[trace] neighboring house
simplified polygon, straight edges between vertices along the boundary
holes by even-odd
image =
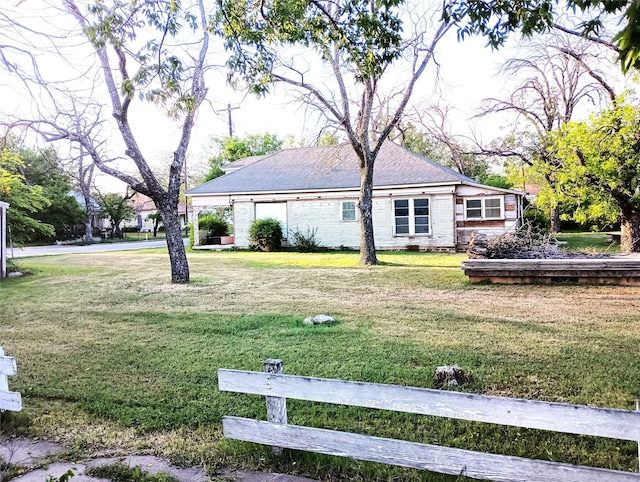
[[[357,201],[359,195],[360,179],[357,159],[350,145],[341,145],[287,149],[264,157],[188,191],[191,198],[196,220],[200,212],[224,208],[232,208],[235,246],[245,248],[249,246],[248,231],[254,220],[269,217],[277,218],[283,225],[285,239],[292,230],[305,231],[317,228],[316,238],[322,246],[333,248],[345,247],[359,248],[360,242]],[[374,170],[373,218],[376,249],[446,250],[465,249],[473,231],[495,234],[516,228],[520,223],[523,192],[486,186],[440,165],[391,142],[386,142],[379,153]],[[194,239],[200,239],[196,231]]]
[[[7,203],[0,201],[0,280],[4,279],[6,276],[7,243],[7,237],[6,233],[7,229],[7,223],[6,219],[7,213],[9,206]]]
[[[72,190],[67,193],[69,196],[73,197],[80,206],[87,212],[91,212],[90,219],[92,228],[95,234],[103,230],[109,225],[109,221],[102,216],[102,210],[97,200],[91,197],[90,200],[89,210],[87,208],[83,194],[80,192]],[[76,231],[80,232],[84,229],[82,225],[76,226]]]
[[[153,226],[155,221],[148,219],[148,215],[158,213],[155,204],[152,199],[137,192],[132,198],[128,200],[128,204],[135,210],[135,218],[123,221],[123,226],[126,227],[136,228],[143,232],[153,232]]]
[[[147,218],[151,214],[155,214],[158,212],[154,202],[151,198],[137,192],[128,202],[134,210],[136,215],[133,219],[124,221],[123,225],[126,227],[134,227],[139,229],[143,232],[153,232],[154,221]],[[178,214],[180,218],[181,226],[183,229],[188,221],[190,223],[192,216],[192,210],[191,206],[187,206],[183,203],[179,203],[178,208]]]

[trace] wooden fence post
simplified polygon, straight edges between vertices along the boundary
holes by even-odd
[[[269,422],[283,424],[287,425],[287,419],[286,398],[266,396],[267,414],[267,418]],[[264,372],[268,374],[284,374],[284,366],[282,360],[278,359],[266,359],[264,362]],[[275,455],[281,455],[283,451],[282,447],[272,446],[272,453]]]
[[[8,378],[6,374],[4,374],[3,370],[0,369],[0,391],[4,391],[7,392],[9,391],[8,384]],[[3,347],[0,347],[0,357],[4,357],[5,353]]]

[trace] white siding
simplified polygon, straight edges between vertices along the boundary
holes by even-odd
[[[515,230],[518,226],[520,221],[519,219],[520,211],[518,204],[518,197],[514,194],[501,191],[493,190],[489,188],[462,185],[457,189],[458,201],[455,207],[457,232],[457,240],[458,246],[463,246],[467,244],[473,232],[477,232],[490,236],[500,235],[506,232]],[[503,197],[503,219],[497,220],[469,220],[465,218],[464,201],[465,198],[497,197],[499,196]]]
[[[456,198],[483,196],[504,196],[505,220],[495,221],[481,230],[492,233],[514,228],[517,222],[518,211],[516,195],[488,188],[451,184],[453,185],[431,186],[396,187],[374,190],[373,217],[376,245],[377,249],[406,249],[410,247],[423,250],[453,249],[458,245],[466,243],[472,231],[479,227],[465,227],[464,206],[456,203]],[[249,247],[248,230],[255,217],[254,203],[273,202],[286,202],[289,232],[296,230],[304,232],[317,227],[316,236],[320,245],[331,248],[346,247],[358,248],[360,244],[360,230],[359,221],[341,221],[341,201],[357,201],[358,189],[342,191],[273,193],[224,196],[193,196],[193,206],[233,205],[235,245],[242,248]],[[416,199],[428,198],[430,202],[430,231],[429,235],[395,236],[393,229],[394,224],[393,199]]]
[[[356,201],[355,197],[342,199],[288,201],[289,233],[296,230],[306,233],[309,229],[317,228],[316,238],[321,246],[330,247],[338,247],[342,246],[355,248],[359,247],[359,221],[341,221],[341,201]]]
[[[450,194],[439,194],[433,195],[421,194],[388,197],[384,199],[374,199],[374,208],[373,213],[376,247],[380,249],[405,249],[409,246],[416,246],[420,249],[451,249],[455,248],[454,205],[454,196]],[[405,199],[410,198],[428,198],[430,202],[430,221],[431,233],[427,235],[403,236],[394,236],[393,231],[394,220],[393,199]]]
[[[243,202],[235,202],[233,205],[234,242],[235,246],[242,248],[249,248],[249,229],[255,218],[255,214],[254,203],[250,201],[245,201]]]
[[[408,245],[417,246],[421,249],[455,248],[453,210],[453,195],[449,194],[433,196],[416,194],[412,196],[402,196],[403,200],[408,197],[429,198],[432,234],[427,235],[405,236],[394,236],[393,231],[394,218],[392,197],[387,196],[383,198],[375,197],[373,203],[373,214],[375,241],[377,249],[406,249]],[[352,201],[356,198],[343,198],[341,199],[330,199],[295,201],[288,201],[289,229],[305,232],[309,229],[317,228],[316,238],[322,246],[337,248],[341,246],[356,248],[360,246],[360,226],[358,221],[341,221],[341,201]]]

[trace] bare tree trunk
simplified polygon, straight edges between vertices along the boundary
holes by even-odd
[[[93,207],[92,200],[89,189],[89,185],[85,183],[82,175],[80,175],[80,186],[82,194],[85,204],[85,208],[87,216],[87,219],[84,224],[85,226],[85,240],[89,243],[93,241],[93,237],[92,220],[94,212]]]
[[[559,209],[560,208],[557,205],[551,206],[549,214],[550,220],[550,231],[555,234],[560,232],[561,224]]]
[[[171,209],[170,206],[157,206],[162,218],[165,229],[166,239],[170,260],[172,283],[188,283],[190,278],[189,268],[182,236],[180,220],[176,209]]]
[[[372,210],[373,198],[373,161],[365,161],[364,165],[361,169],[361,175],[360,196],[358,205],[360,213],[360,263],[366,265],[373,265],[378,264],[374,235]]]
[[[627,253],[640,252],[640,214],[636,213],[624,213],[623,211],[621,219],[621,234],[620,251],[623,253]]]
[[[91,220],[91,217],[87,217],[89,218],[84,222],[85,232],[84,237],[86,242],[89,243],[93,242],[93,232]]]

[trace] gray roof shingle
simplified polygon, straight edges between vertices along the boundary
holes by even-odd
[[[305,191],[360,188],[360,177],[357,158],[350,144],[286,149],[264,157],[240,169],[235,170],[188,191],[187,195],[278,192],[289,191]],[[380,151],[374,169],[374,187],[406,185],[466,183],[477,184],[474,180],[414,153],[392,142],[386,142]]]

